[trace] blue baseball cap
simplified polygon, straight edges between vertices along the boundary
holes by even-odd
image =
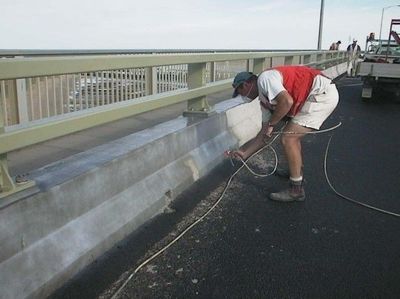
[[[237,88],[246,81],[247,81],[255,75],[251,72],[243,71],[245,72],[241,72],[236,75],[233,81],[232,86],[234,88],[234,92],[232,96],[232,97],[236,97],[238,95]]]

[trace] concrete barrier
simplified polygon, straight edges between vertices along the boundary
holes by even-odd
[[[261,115],[258,100],[246,105],[237,98],[218,104],[215,108],[217,113],[206,119],[179,118],[128,136],[57,162],[35,171],[31,175],[38,185],[34,188],[0,203],[0,275],[1,289],[0,298],[40,298],[48,295],[79,271],[145,222],[161,212],[176,196],[197,180],[208,173],[223,160],[223,151],[228,148],[237,147],[250,139],[259,131],[261,124]]]

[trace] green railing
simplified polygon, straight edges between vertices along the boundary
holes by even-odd
[[[253,52],[144,54],[130,55],[110,55],[54,57],[6,58],[0,60],[0,197],[25,187],[17,187],[7,171],[7,153],[34,144],[120,119],[185,101],[187,102],[187,113],[206,117],[212,110],[207,101],[207,95],[231,88],[232,78],[238,71],[249,70],[259,74],[263,69],[279,65],[305,64],[322,69],[346,61],[347,57],[345,52],[331,51],[298,51],[294,52]]]

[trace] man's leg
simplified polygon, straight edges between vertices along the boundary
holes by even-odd
[[[285,127],[284,132],[295,132],[299,134],[284,134],[282,137],[282,143],[284,150],[288,163],[290,175],[290,179],[289,180],[290,184],[289,189],[276,193],[271,193],[270,197],[272,200],[288,202],[293,201],[302,201],[305,199],[305,195],[303,187],[302,166],[303,165],[302,161],[301,140],[304,137],[305,133],[312,131],[312,129],[301,126],[292,122],[291,122]]]
[[[284,132],[295,132],[299,134],[284,134],[281,139],[286,158],[288,162],[290,177],[293,178],[297,178],[302,176],[302,164],[303,166],[302,160],[301,141],[305,134],[306,133],[312,131],[312,129],[301,126],[292,122],[288,122],[290,123],[285,127]]]

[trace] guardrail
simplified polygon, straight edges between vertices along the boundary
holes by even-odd
[[[4,58],[0,60],[0,198],[27,186],[16,186],[8,171],[6,153],[37,143],[140,113],[186,101],[188,102],[186,113],[205,116],[209,114],[212,110],[207,101],[207,95],[231,88],[231,78],[239,71],[247,70],[258,73],[267,68],[279,65],[301,64],[314,66],[322,69],[348,60],[346,52],[338,51],[254,52],[231,52],[221,53],[167,53],[157,54],[70,56],[15,58]]]

